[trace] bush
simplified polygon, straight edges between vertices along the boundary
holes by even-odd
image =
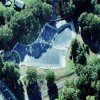
[[[37,78],[37,72],[35,68],[31,67],[29,67],[26,72],[27,76],[28,84],[32,84],[32,83],[36,82]]]
[[[46,79],[48,83],[53,83],[55,80],[55,75],[53,71],[51,70],[47,70],[46,75]]]

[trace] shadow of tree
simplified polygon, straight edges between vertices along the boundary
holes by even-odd
[[[100,44],[97,44],[97,41],[95,39],[91,39],[91,37],[88,36],[84,36],[83,34],[81,34],[82,38],[85,44],[88,45],[90,49],[93,53],[97,53],[99,51],[99,46]],[[96,44],[97,44],[97,45]]]
[[[58,98],[58,90],[57,86],[54,82],[52,83],[47,83],[48,91],[48,93],[50,100],[54,100]]]
[[[33,83],[29,85],[28,86],[27,88],[29,100],[42,100],[41,96],[41,92],[38,85],[37,81]]]
[[[2,0],[2,4],[5,5],[6,1],[7,0]]]
[[[17,85],[11,86],[10,87],[11,91],[14,93],[15,97],[19,100],[24,100],[24,93],[23,86],[21,82],[17,83],[15,84]],[[17,87],[14,87],[15,86]]]

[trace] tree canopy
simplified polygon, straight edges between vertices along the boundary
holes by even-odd
[[[38,36],[39,32],[45,23],[45,22],[49,21],[50,17],[51,17],[52,9],[51,5],[46,3],[47,2],[43,2],[40,0],[33,0],[25,9],[19,12],[18,12],[11,8],[4,8],[4,6],[0,5],[0,26],[2,25],[2,27],[0,27],[0,35],[1,37],[0,41],[1,45],[0,49],[7,49],[8,47],[12,48],[12,46],[14,46],[16,42],[20,41],[21,43],[21,41],[26,43],[27,44],[31,43],[28,41],[31,39],[33,40],[30,42],[34,42],[32,41],[36,40],[37,36]],[[11,43],[13,43],[12,45],[11,47]],[[6,31],[6,36],[5,34]]]
[[[46,79],[48,83],[53,83],[55,80],[55,73],[51,70],[47,70],[46,75]]]
[[[100,15],[100,4],[96,4],[94,9],[94,13],[98,15]]]
[[[69,17],[69,18],[73,17],[75,10],[75,6],[72,1],[73,0],[58,0],[57,3],[58,13],[63,17]]]
[[[59,96],[59,100],[79,100],[78,96],[79,94],[79,90],[75,88],[74,80],[67,80],[65,84],[65,86],[62,91],[61,91]]]
[[[37,72],[35,68],[29,67],[27,70],[26,74],[27,74],[28,85],[29,84],[31,84],[37,81]]]
[[[100,39],[100,34],[99,36],[100,30],[100,18],[98,16],[91,13],[84,12],[84,14],[83,12],[79,18],[79,24],[81,28],[81,34],[85,37],[87,37],[87,39],[98,40]]]

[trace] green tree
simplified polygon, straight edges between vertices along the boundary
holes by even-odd
[[[4,76],[4,80],[7,80],[5,81],[12,84],[13,83],[17,82],[20,77],[20,73],[19,70],[16,65],[12,62],[4,62],[4,65],[2,69],[2,79]],[[9,82],[9,81],[10,81],[11,82]]]
[[[79,15],[84,12],[86,11],[87,12],[93,12],[93,9],[95,5],[96,1],[97,0],[73,0],[73,2],[75,5],[77,12],[79,12]]]
[[[88,45],[85,45],[84,49],[87,54],[90,54]]]
[[[9,17],[12,17],[12,18],[9,23],[9,25],[13,32],[14,40],[15,44],[17,41],[21,41],[23,43],[29,44],[29,42],[30,38],[33,43],[34,39],[35,41],[37,37],[39,33],[39,32],[47,20],[48,21],[50,19],[52,10],[51,11],[51,6],[49,4],[45,3],[44,3],[40,0],[33,0],[33,2],[29,4],[25,10],[23,10],[20,12],[15,13],[13,17],[12,16],[9,16],[6,18],[9,22]],[[11,14],[13,12],[12,10]],[[33,33],[35,34],[32,34]]]
[[[79,75],[80,77],[80,74],[84,66],[80,64],[77,64],[75,67],[75,71],[78,77]]]
[[[60,93],[59,96],[59,100],[79,100],[78,96],[79,94],[79,90],[75,88],[75,85],[73,80],[67,81],[69,80],[67,80],[63,89]]]
[[[59,100],[79,100],[77,96],[77,93],[75,89],[73,88],[64,88],[62,92],[61,90],[61,93],[59,97]]]
[[[18,84],[18,81],[20,77],[20,73],[19,70],[16,65],[12,62],[3,62],[4,65],[3,65],[0,75],[0,77],[7,85],[12,91],[16,91],[14,93],[16,92]]]
[[[42,25],[43,24],[51,18],[52,9],[51,5],[46,3],[47,2],[43,2],[40,0],[34,0],[28,7],[27,9],[31,11],[32,11],[33,15],[37,21],[38,20],[40,21],[38,22]]]
[[[94,13],[98,15],[100,15],[100,4],[96,4],[94,9]]]
[[[100,98],[100,80],[98,80],[96,86],[96,91],[97,91],[95,95],[96,95],[96,100],[99,100]]]
[[[55,80],[55,73],[51,70],[47,70],[46,75],[46,79],[48,83],[53,83]]]
[[[5,24],[4,12],[5,12],[4,6],[1,4],[0,5],[0,26],[4,24]]]
[[[88,96],[87,95],[86,100],[95,100],[95,96]]]
[[[52,4],[52,0],[41,0],[44,2],[49,3],[47,4]]]
[[[71,49],[71,55],[74,61],[75,62],[76,62],[77,52],[78,49],[80,45],[79,41],[76,39],[75,38],[72,42]]]
[[[69,17],[69,18],[73,17],[75,10],[75,6],[72,1],[73,0],[58,0],[57,3],[58,13],[63,17]]]
[[[77,52],[76,63],[78,63],[82,65],[86,65],[87,61],[85,53],[85,51],[81,45],[77,50]]]
[[[0,57],[0,79],[3,80],[4,84],[5,82],[6,84],[11,90],[19,100],[23,100],[24,96],[23,91],[23,87],[19,79],[20,77],[20,72],[17,65],[12,62],[5,62],[3,61],[1,55]]]
[[[26,74],[27,74],[28,85],[29,84],[31,84],[37,81],[37,72],[35,68],[31,67],[30,66],[27,70]]]
[[[51,13],[52,12],[51,5],[48,4],[44,2],[42,6],[42,12],[43,20],[48,21],[50,19]]]
[[[91,3],[94,8],[97,3],[97,0],[91,0]]]
[[[100,18],[98,16],[91,13],[87,14],[89,13],[86,12],[82,13],[78,20],[79,20],[79,24],[81,28],[81,33],[84,38],[85,36],[85,40],[86,38],[89,39],[94,40],[96,40],[94,41],[99,40],[100,34],[99,36],[100,30]]]
[[[88,66],[84,66],[84,68],[82,68],[81,72],[77,80],[76,85],[77,87],[80,91],[80,99],[83,98],[83,100],[87,98],[85,97],[92,94],[95,94],[95,83],[98,78],[98,75],[95,67]]]
[[[0,75],[2,72],[3,64],[3,60],[1,54],[0,56]]]
[[[10,21],[14,15],[15,14],[15,10],[11,8],[6,8],[3,14],[5,19],[5,23],[10,22]]]
[[[74,15],[75,11],[75,5],[72,5],[74,4],[70,1],[72,0],[69,0],[69,2],[65,2],[62,9],[63,10],[63,14],[66,16],[71,16],[72,17]],[[68,1],[68,0],[67,0],[67,1]]]
[[[11,29],[6,25],[1,27],[0,28],[0,36],[1,48],[4,49],[6,48],[4,47],[8,47],[8,44],[12,41],[13,37],[13,34]]]

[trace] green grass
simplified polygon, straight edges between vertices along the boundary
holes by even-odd
[[[73,61],[71,60],[69,60],[67,65],[66,66],[66,74],[68,75],[74,72],[74,70],[75,66]]]
[[[24,1],[25,5],[31,4],[30,3],[34,0],[21,0]]]

